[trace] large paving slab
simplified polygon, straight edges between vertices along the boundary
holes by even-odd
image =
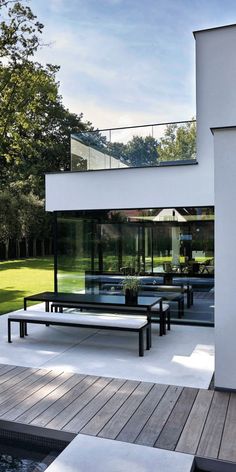
[[[173,472],[190,472],[193,461],[193,456],[179,453],[175,453],[167,451],[110,440],[92,437],[79,434],[48,468],[47,472],[105,472]]]
[[[153,325],[153,341],[152,350],[145,352],[145,357],[141,358],[137,355],[137,335],[133,333],[102,331],[71,328],[51,327],[33,325],[29,326],[29,336],[23,339],[19,338],[17,325],[13,326],[13,344],[7,344],[7,315],[0,316],[0,363],[13,364],[30,367],[42,367],[98,376],[104,376],[121,378],[133,380],[176,385],[187,387],[208,388],[214,369],[214,328],[173,325],[171,331],[165,336],[159,338],[158,325]],[[31,307],[37,311],[45,309],[43,305]]]

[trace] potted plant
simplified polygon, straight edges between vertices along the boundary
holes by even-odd
[[[137,304],[138,298],[138,290],[140,285],[140,281],[138,277],[134,276],[126,276],[123,281],[122,284],[123,291],[125,295],[125,303],[129,305]]]

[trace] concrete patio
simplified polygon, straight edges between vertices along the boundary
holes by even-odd
[[[146,351],[143,359],[137,356],[137,337],[132,333],[127,333],[70,328],[50,327],[31,325],[29,329],[29,336],[23,339],[19,338],[18,327],[15,323],[13,327],[13,344],[7,344],[7,314],[0,318],[0,363],[11,364],[28,367],[43,367],[54,370],[58,369],[69,372],[82,373],[89,375],[108,376],[118,378],[168,384],[187,387],[208,388],[214,371],[214,332],[213,328],[173,325],[166,336],[159,337],[159,329],[157,325],[153,325],[153,343],[151,351]],[[44,309],[44,306],[39,304],[32,308],[37,311]]]
[[[132,333],[57,327],[31,324],[28,328],[29,337],[19,338],[18,324],[13,325],[12,345],[7,342],[7,315],[3,315],[0,319],[0,364],[46,369],[51,370],[52,376],[61,376],[62,380],[72,373],[96,376],[101,379],[105,377],[113,378],[115,382],[131,382],[135,381],[169,385],[170,393],[182,387],[189,387],[195,389],[208,389],[214,370],[214,329],[203,327],[173,325],[167,335],[160,337],[158,325],[153,325],[153,343],[150,351],[145,351],[144,357],[139,358],[137,348],[137,336]],[[187,454],[183,451],[174,451],[148,445],[137,444],[93,436],[85,432],[77,436],[48,468],[49,472],[80,472],[98,470],[119,472],[128,471],[150,472],[154,470],[169,472],[173,470],[184,472],[191,472],[194,456],[189,450]],[[35,409],[43,402],[41,394],[35,393]],[[45,309],[43,303],[30,307],[37,312]],[[56,393],[51,392],[52,401],[60,401]],[[18,421],[27,423],[22,416]],[[38,425],[37,418],[31,425]],[[68,385],[73,379],[67,379]],[[8,419],[9,412],[3,418]],[[50,393],[46,399],[48,404]],[[26,409],[30,406],[27,402]],[[16,417],[18,412],[16,405]],[[23,372],[23,377],[27,374]]]

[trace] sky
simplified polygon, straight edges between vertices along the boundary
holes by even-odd
[[[84,118],[100,129],[105,128],[184,120],[188,120],[196,115],[195,96],[195,42],[192,31],[236,23],[236,0],[46,0],[30,0],[30,7],[44,25],[43,41],[50,45],[39,50],[38,58],[41,62],[61,65],[57,78],[60,82],[60,90],[65,106],[77,114],[83,113]]]

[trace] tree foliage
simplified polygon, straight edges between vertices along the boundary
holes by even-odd
[[[29,6],[19,1],[9,0],[0,0],[0,14],[1,12],[0,21],[0,58],[6,63],[17,64],[32,57],[41,43],[41,35],[44,27],[42,23],[39,22]]]
[[[11,70],[10,66],[0,69],[0,81],[6,75],[10,74],[10,78],[0,99],[0,113],[2,118],[0,122],[0,146],[2,162],[1,171],[1,178],[2,184],[15,182],[16,179],[24,182],[26,192],[33,191],[43,197],[44,193],[44,173],[49,171],[68,170],[70,166],[70,133],[86,128],[82,121],[82,115],[76,115],[71,113],[63,106],[61,97],[58,92],[58,85],[56,78],[57,67],[49,65],[45,67],[33,62],[24,62]]]
[[[196,125],[195,120],[181,125],[173,124],[167,126],[163,137],[159,141],[158,149],[159,159],[161,161],[192,160],[196,158]]]
[[[158,160],[158,143],[156,139],[150,136],[143,137],[137,136],[133,136],[132,140],[127,143],[126,150],[126,160],[130,165],[134,167],[145,166],[152,166],[157,164]]]
[[[0,172],[1,212],[4,206],[3,201],[7,202],[6,207],[10,211],[3,211],[1,225],[3,229],[3,219],[9,215],[9,221],[4,227],[4,234],[9,236],[10,232],[18,242],[23,240],[27,242],[29,238],[42,238],[42,227],[47,235],[48,229],[48,217],[44,211],[44,174],[51,171],[70,170],[70,134],[83,130],[90,127],[89,123],[84,124],[82,120],[82,114],[77,115],[69,112],[64,106],[59,91],[59,84],[56,77],[59,67],[54,65],[43,65],[34,61],[34,56],[41,42],[41,34],[44,28],[25,1],[7,0],[0,0]],[[20,228],[20,233],[15,234],[11,225],[10,220],[15,222]],[[21,201],[21,208],[16,209],[15,202]],[[1,241],[6,244],[7,236],[2,236]],[[4,198],[6,187],[10,193]],[[40,221],[40,225],[35,223],[35,218]],[[11,209],[9,206],[12,200]]]
[[[18,229],[17,210],[17,203],[16,199],[11,196],[10,192],[6,191],[0,193],[0,242],[4,245],[5,249],[5,259],[8,259],[9,247],[9,243],[11,238],[16,238]]]

